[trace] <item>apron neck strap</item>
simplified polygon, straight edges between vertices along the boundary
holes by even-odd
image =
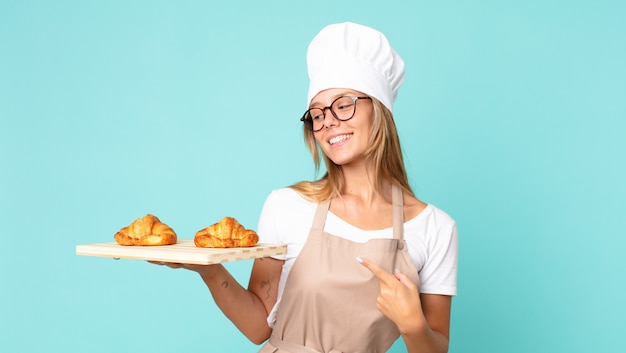
[[[393,235],[394,239],[403,239],[404,229],[403,231],[404,221],[403,193],[401,188],[395,184],[392,184],[392,196],[393,218]]]
[[[313,220],[312,229],[322,230],[323,231],[327,214],[328,211],[330,206],[330,200],[326,201],[318,204],[315,215]]]
[[[403,196],[402,189],[393,183],[392,188],[392,205],[393,239],[403,239],[404,212],[403,203]],[[314,229],[323,230],[324,228],[326,218],[330,205],[330,200],[318,204],[314,217],[312,227]]]

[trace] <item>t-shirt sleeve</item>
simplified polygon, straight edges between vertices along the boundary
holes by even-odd
[[[458,233],[456,223],[451,218],[437,229],[436,236],[430,239],[427,246],[428,250],[428,258],[420,273],[420,292],[427,294],[456,295],[457,291],[458,246]]]

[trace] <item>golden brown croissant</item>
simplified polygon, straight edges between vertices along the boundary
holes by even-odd
[[[201,230],[197,232],[194,238],[194,242],[197,247],[210,248],[221,248],[244,247],[250,247],[258,243],[259,238],[257,234],[254,230],[247,229],[243,226],[235,219],[231,217],[224,217],[221,221]]]
[[[134,221],[128,226],[121,229],[114,236],[115,240],[121,245],[131,245],[148,246],[169,245],[177,243],[177,237],[173,229],[166,224],[161,222],[156,216],[149,214]]]

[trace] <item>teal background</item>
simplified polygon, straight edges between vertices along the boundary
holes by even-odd
[[[326,24],[348,20],[370,25],[384,32],[407,63],[407,74],[395,110],[411,182],[419,197],[449,212],[458,222],[460,237],[459,295],[453,301],[451,352],[621,352],[625,349],[626,229],[626,2],[620,1],[289,1],[3,1],[0,9],[0,352],[252,352],[256,349],[224,318],[196,273],[153,266],[147,262],[75,256],[75,245],[111,241],[115,231],[150,211],[172,226],[182,238],[192,238],[195,231],[230,214],[246,225],[255,226],[264,200],[269,191],[316,175],[301,136],[299,118],[305,106],[307,83],[305,53],[309,41]],[[245,287],[251,261],[226,264]],[[391,352],[406,351],[400,341]]]

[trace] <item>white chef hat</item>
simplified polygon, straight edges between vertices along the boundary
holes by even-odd
[[[310,81],[307,102],[310,104],[312,98],[323,90],[331,88],[347,88],[360,91],[381,101],[390,111],[397,96],[398,90],[404,79],[404,62],[390,45],[386,37],[378,31],[369,27],[349,22],[327,25],[317,34],[309,45],[307,55],[308,74]]]

